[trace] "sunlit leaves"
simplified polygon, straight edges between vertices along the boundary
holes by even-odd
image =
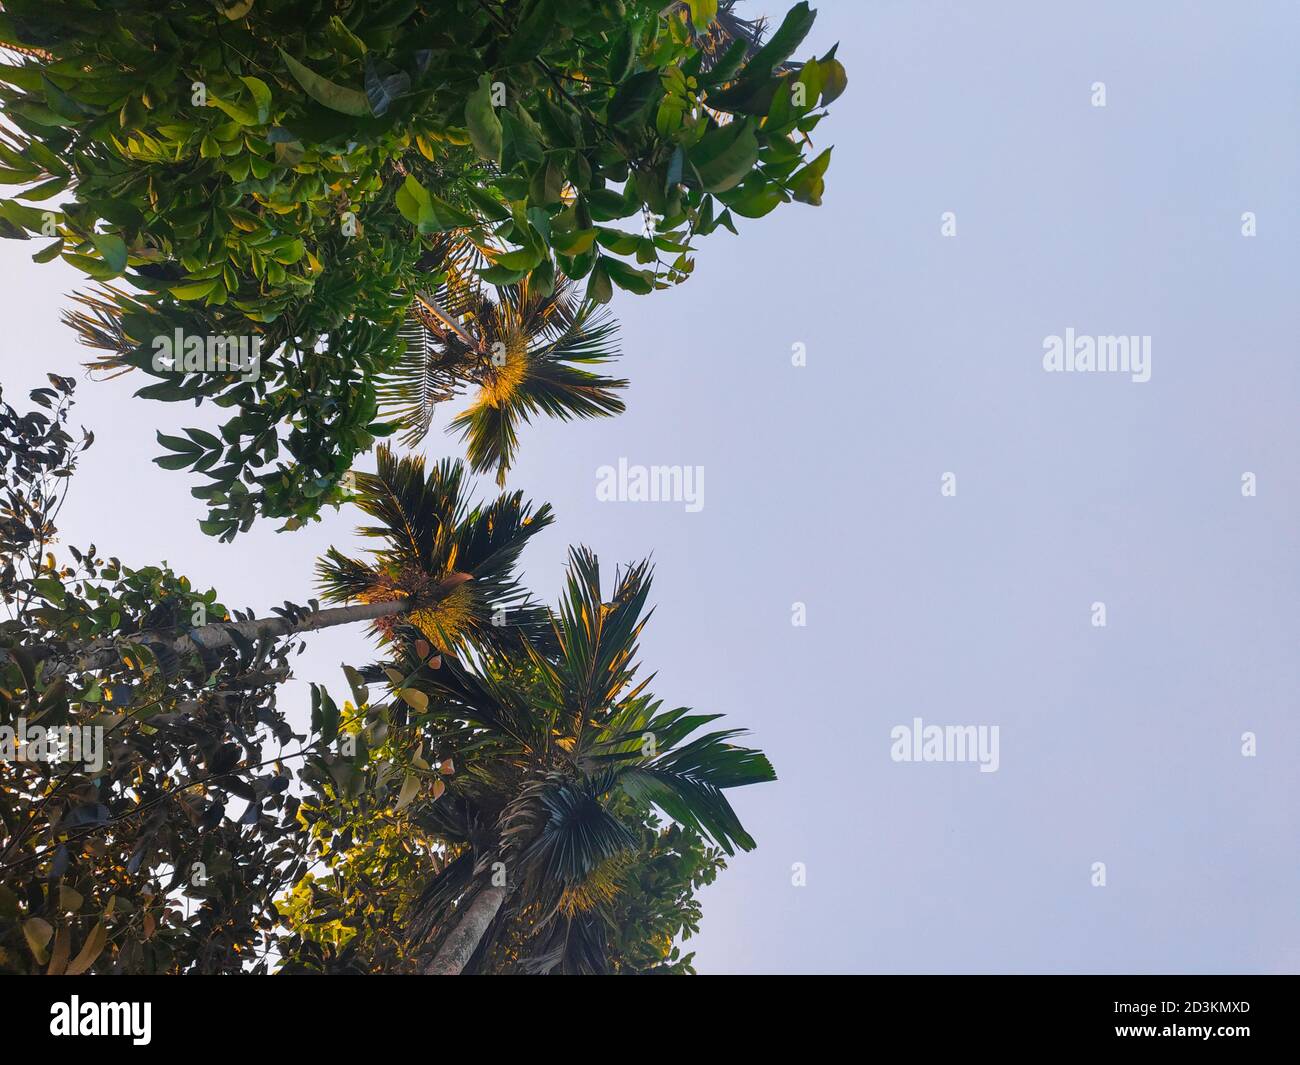
[[[827,148],[810,163],[793,175],[790,185],[793,194],[796,199],[815,206],[820,205],[824,186],[824,175],[830,161],[831,149]]]
[[[693,269],[694,239],[793,201],[820,202],[826,170],[808,136],[846,81],[833,51],[798,68],[788,62],[807,35],[813,12],[797,3],[762,47],[747,38],[732,40],[713,0],[655,6],[534,0],[508,5],[399,5],[306,17],[286,0],[228,4],[229,24],[207,4],[175,6],[166,19],[141,19],[119,34],[120,11],[107,0],[86,0],[72,29],[50,5],[23,0],[5,10],[35,49],[57,36],[59,59],[24,58],[0,69],[0,98],[10,125],[0,140],[0,175],[14,195],[0,202],[0,237],[43,238],[32,260],[62,259],[89,278],[123,283],[105,302],[115,306],[125,329],[77,327],[101,352],[100,369],[135,369],[151,377],[136,393],[146,398],[217,403],[248,431],[192,492],[210,510],[203,528],[229,540],[264,515],[295,529],[346,497],[340,479],[388,428],[376,418],[376,387],[403,359],[399,333],[413,293],[438,285],[437,241],[454,236],[476,249],[464,266],[476,282],[549,291],[569,278],[597,303],[682,282]],[[206,335],[261,337],[261,376],[159,373],[124,339],[168,335],[178,328]],[[616,248],[598,244],[598,224],[633,218],[642,238]],[[64,211],[46,213],[41,205],[72,193]],[[236,36],[218,48],[214,24]]]

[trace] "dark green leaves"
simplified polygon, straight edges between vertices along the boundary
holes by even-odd
[[[120,273],[125,269],[127,261],[127,251],[126,246],[122,238],[114,234],[96,234],[90,239],[108,266],[116,273]]]
[[[745,69],[746,78],[769,73],[792,55],[811,29],[816,17],[807,0],[802,0],[788,11],[779,28],[747,63]]]
[[[415,292],[438,286],[450,265],[492,297],[494,286],[522,285],[546,295],[578,280],[577,294],[607,302],[616,288],[642,294],[689,277],[697,238],[793,200],[820,201],[826,161],[807,137],[846,81],[833,52],[798,69],[786,65],[812,24],[808,4],[798,3],[761,48],[707,0],[684,5],[556,0],[461,4],[447,20],[403,0],[294,16],[287,6],[237,0],[232,23],[211,10],[135,20],[121,33],[105,0],[89,0],[78,23],[57,5],[24,4],[10,36],[30,54],[0,72],[0,107],[12,121],[0,144],[0,177],[17,195],[0,202],[0,237],[39,240],[32,260],[62,259],[89,278],[110,281],[128,273],[142,288],[106,295],[77,325],[103,370],[150,369],[127,338],[188,334],[263,337],[260,380],[205,373],[155,375],[137,394],[150,399],[217,403],[247,430],[215,467],[223,476],[193,489],[210,510],[206,529],[228,538],[264,515],[292,530],[346,496],[340,479],[389,427],[376,413],[377,387],[405,356],[398,334]],[[487,401],[469,445],[482,458],[515,454],[517,413]],[[531,379],[557,411],[595,385],[565,372]],[[485,365],[485,353],[460,347],[436,371],[462,383]],[[625,218],[634,238],[602,236],[597,226]],[[40,208],[68,197],[60,213]]]
[[[617,38],[611,51],[607,72],[611,82],[619,84],[630,72],[641,42],[641,25],[637,23],[629,27]]]
[[[613,125],[623,127],[639,126],[648,116],[651,106],[656,103],[663,94],[659,72],[651,70],[634,75],[620,85],[608,107],[608,118]]]
[[[741,183],[758,161],[759,149],[753,120],[746,118],[735,120],[723,126],[711,129],[689,153],[690,160],[705,190],[712,192],[723,191]]]
[[[290,72],[310,97],[334,111],[357,117],[371,115],[371,105],[366,93],[339,85],[319,75],[280,48],[280,55]]]
[[[502,55],[502,62],[511,65],[529,61],[536,57],[555,30],[556,0],[534,0],[525,7],[523,16],[510,34]]]
[[[596,304],[606,304],[612,299],[613,291],[608,265],[612,260],[602,256],[597,261],[591,273],[586,291],[586,300]]]

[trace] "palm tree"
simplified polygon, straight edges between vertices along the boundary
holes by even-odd
[[[452,653],[471,639],[485,647],[502,649],[547,621],[545,609],[534,605],[515,575],[515,565],[526,542],[554,520],[548,503],[534,511],[519,492],[504,494],[488,505],[470,505],[462,463],[445,460],[426,472],[422,458],[395,458],[390,448],[380,445],[376,474],[357,474],[357,504],[380,523],[360,530],[364,535],[384,537],[388,544],[367,560],[352,559],[332,548],[317,566],[325,600],[352,604],[330,609],[305,609],[288,604],[277,616],[208,623],[179,633],[176,628],[146,630],[124,638],[149,648],[161,662],[178,662],[197,655],[201,661],[238,643],[272,639],[367,620],[385,637],[402,625],[421,631],[438,647]],[[26,657],[32,665],[45,663],[45,677],[112,669],[120,665],[122,637],[111,637],[71,644],[44,644],[0,654]]]
[[[447,426],[467,442],[467,457],[474,472],[494,471],[501,485],[518,452],[518,430],[539,413],[565,420],[615,415],[625,408],[615,393],[628,383],[586,369],[618,357],[613,342],[618,326],[601,307],[583,301],[574,282],[562,276],[542,288],[534,274],[513,285],[482,286],[473,267],[475,248],[445,240],[439,244],[431,262],[441,268],[443,279],[435,290],[416,293],[399,334],[405,345],[404,355],[392,374],[378,383],[377,395],[388,416],[395,417],[404,429],[403,443],[410,448],[420,444],[430,429],[436,405],[469,390],[473,395],[470,407]]]
[[[693,714],[687,707],[667,710],[645,690],[650,679],[637,680],[637,643],[645,621],[652,572],[645,561],[616,575],[612,601],[602,601],[599,562],[586,548],[570,552],[567,587],[553,620],[551,650],[525,642],[523,659],[486,654],[464,662],[444,657],[437,669],[422,669],[417,658],[398,662],[410,685],[427,694],[429,720],[458,731],[469,725],[472,756],[456,767],[455,785],[424,814],[455,855],[432,878],[414,909],[412,942],[435,948],[426,973],[454,974],[479,967],[516,921],[525,924],[532,954],[522,966],[530,971],[594,972],[603,970],[603,911],[617,889],[618,871],[638,842],[623,815],[629,805],[646,811],[653,806],[731,853],[755,847],[727,799],[725,789],[775,779],[771,765],[761,752],[729,743],[741,730],[716,731],[690,738],[702,726],[720,715]]]
[[[544,289],[534,274],[512,285],[488,286],[479,281],[475,267],[484,264],[480,251],[462,238],[442,234],[423,258],[409,290],[392,294],[394,309],[407,308],[397,335],[405,347],[392,371],[375,381],[376,396],[386,416],[402,429],[401,443],[414,448],[428,435],[437,405],[469,392],[471,405],[447,426],[467,442],[467,458],[474,473],[494,471],[501,486],[519,451],[518,431],[537,414],[566,420],[617,415],[626,408],[616,393],[629,383],[588,369],[617,358],[617,324],[604,309],[583,299],[576,283],[562,275]],[[147,364],[150,351],[141,338],[172,334],[172,322],[153,297],[133,295],[106,283],[88,293],[73,293],[78,308],[62,312],[63,320],[77,332],[79,342],[100,352],[87,366],[112,377]],[[221,310],[185,305],[194,332],[221,334]],[[282,320],[269,326],[264,351],[273,351],[292,334],[292,324]],[[419,278],[440,279],[435,286],[421,288]]]
[[[358,560],[331,548],[316,567],[325,600],[366,604],[403,599],[408,607],[376,618],[375,631],[387,643],[401,629],[418,631],[441,652],[451,654],[468,646],[500,651],[516,646],[521,635],[543,633],[549,617],[545,608],[534,604],[514,573],[518,558],[527,541],[554,520],[549,503],[534,512],[520,492],[503,494],[488,506],[468,508],[464,466],[459,461],[442,460],[426,471],[422,457],[395,458],[390,448],[380,445],[376,475],[356,474],[359,506],[378,523],[357,529],[361,535],[381,539],[385,545]]]

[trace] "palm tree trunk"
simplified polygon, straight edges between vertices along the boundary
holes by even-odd
[[[384,617],[408,610],[407,599],[399,599],[321,610],[305,614],[295,621],[279,616],[240,622],[216,622],[197,627],[182,635],[166,632],[145,632],[132,634],[129,638],[146,646],[163,644],[179,657],[220,650],[234,645],[236,634],[251,642],[265,638],[273,638]],[[102,638],[77,645],[51,643],[25,649],[34,664],[45,663],[44,676],[47,680],[67,674],[108,669],[120,663],[119,638]],[[12,654],[0,650],[0,661],[8,659]]]
[[[480,890],[466,908],[460,919],[443,942],[436,955],[424,970],[426,975],[459,975],[474,953],[487,929],[500,910],[507,895],[507,887],[490,884]]]
[[[263,638],[270,639],[385,617],[407,612],[415,606],[436,603],[460,585],[473,579],[469,573],[452,573],[427,596],[422,595],[418,604],[405,597],[309,612],[294,620],[279,616],[240,622],[216,622],[197,627],[182,635],[166,630],[130,634],[130,640],[147,646],[168,646],[177,657],[220,650],[234,645],[233,633],[251,642]],[[21,649],[20,654],[34,666],[45,663],[44,676],[47,680],[73,673],[108,669],[119,664],[119,637],[98,639],[77,644],[54,642]],[[17,657],[14,652],[0,649],[0,665]]]

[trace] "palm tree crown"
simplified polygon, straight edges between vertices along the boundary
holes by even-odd
[[[724,794],[727,789],[774,779],[772,767],[762,752],[730,743],[740,729],[694,734],[719,716],[667,708],[645,690],[651,678],[638,679],[637,642],[650,613],[646,608],[652,573],[644,561],[616,574],[612,599],[602,598],[599,562],[587,549],[573,549],[562,603],[552,617],[549,649],[526,641],[524,659],[485,653],[463,661],[444,657],[436,669],[423,668],[416,657],[399,662],[397,670],[415,677],[408,683],[428,695],[428,726],[452,731],[474,754],[460,763],[447,793],[426,812],[429,824],[460,853],[433,877],[416,908],[413,934],[444,947],[487,891],[495,889],[488,922],[472,945],[473,965],[481,965],[498,942],[528,927],[529,965],[539,971],[600,971],[604,911],[618,888],[619,870],[638,841],[631,826],[653,807],[732,853],[756,846]]]
[[[397,458],[389,447],[378,447],[376,474],[356,474],[357,504],[378,523],[357,530],[364,536],[382,539],[385,544],[362,558],[352,558],[332,547],[316,566],[323,599],[334,602],[353,600],[368,602],[406,597],[407,611],[374,623],[381,637],[389,641],[399,629],[415,629],[442,652],[453,653],[469,645],[502,651],[546,623],[546,609],[534,604],[514,573],[523,545],[554,520],[549,503],[534,510],[519,492],[504,494],[487,505],[469,505],[464,466],[458,461],[444,460],[427,469],[422,457]]]
[[[495,471],[499,485],[518,454],[518,429],[539,414],[566,420],[619,414],[625,406],[615,393],[628,383],[587,369],[616,358],[616,323],[599,306],[583,301],[573,280],[560,276],[546,289],[531,278],[504,286],[483,286],[467,264],[467,253],[448,246],[442,250],[442,280],[435,290],[415,294],[399,335],[405,343],[405,352],[394,372],[379,383],[378,396],[387,413],[404,426],[403,444],[415,447],[430,430],[436,404],[470,391],[471,405],[448,425],[466,441],[468,462],[475,472]]]

